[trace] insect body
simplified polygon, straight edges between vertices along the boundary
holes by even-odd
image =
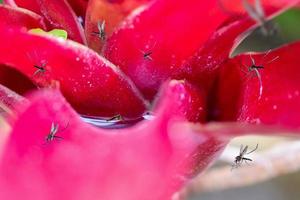
[[[247,67],[246,66],[247,70],[247,71],[242,70],[243,72],[247,74],[250,73],[254,74],[258,79],[259,83],[259,98],[257,99],[261,99],[263,91],[262,76],[261,78],[260,70],[264,69],[266,68],[262,65],[257,65],[254,59],[250,53],[251,62],[251,66]],[[269,64],[274,61],[278,59],[279,58],[278,56],[276,57],[270,61],[265,64]],[[268,51],[263,57],[263,59],[268,55],[271,51]]]
[[[56,135],[56,133],[57,133],[59,129],[59,125],[58,124],[52,123],[51,126],[50,132],[46,137],[46,142],[50,142],[54,140],[55,138],[58,139],[64,139],[61,137]]]
[[[142,50],[143,56],[143,58],[147,60],[151,60],[152,61],[153,60],[151,56],[152,54],[152,52],[151,51],[147,52],[143,52]]]
[[[140,50],[141,54],[142,52],[143,57],[145,60],[149,60],[151,61],[153,60],[152,56],[153,52],[153,50],[156,46],[157,43],[156,42],[152,45],[153,46],[149,48],[148,44],[146,47],[147,50]]]
[[[248,158],[247,158],[244,156],[252,153],[258,149],[258,143],[255,148],[249,152],[247,152],[248,150],[248,146],[247,144],[244,148],[243,145],[241,145],[239,155],[235,157],[234,163],[232,167],[232,169],[240,167],[243,162],[243,161],[247,163],[247,161],[252,161],[252,159]]]
[[[98,31],[99,32],[94,32],[92,33],[96,35],[103,41],[107,40],[106,39],[105,25],[105,21],[104,20],[101,24],[100,20],[97,25]]]
[[[260,70],[264,69],[264,66],[260,65],[258,65],[256,64],[254,59],[250,53],[251,62],[251,66],[246,68],[248,72],[243,71],[248,74],[249,73],[254,73],[254,75],[256,75],[258,79],[259,83],[259,99],[261,98],[263,91],[262,79],[261,77]]]
[[[39,74],[44,74],[46,71],[45,66],[46,68],[46,63],[43,63],[43,64],[39,66],[40,65],[34,65],[34,68],[38,69],[35,71],[33,76],[35,76]]]
[[[259,23],[261,27],[261,29],[264,35],[273,35],[275,32],[276,34],[276,28],[274,24],[266,19],[265,13],[261,3],[261,0],[255,0],[255,5],[253,6],[247,1],[249,0],[241,0],[243,1],[243,5],[245,9],[248,13],[250,17]]]

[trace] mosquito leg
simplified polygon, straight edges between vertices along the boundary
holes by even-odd
[[[231,167],[231,171],[233,171],[236,167],[237,169],[237,165],[235,164],[234,163]]]
[[[279,60],[279,56],[277,56],[271,60],[270,61],[266,63],[266,65],[271,63],[277,60],[278,58]]]
[[[245,162],[247,165],[251,165],[250,164],[246,159]],[[252,160],[251,159],[251,161],[252,161]]]
[[[260,73],[257,69],[254,69],[254,71],[259,81],[259,100],[261,98],[263,91],[262,79]]]
[[[69,124],[69,121],[66,126],[61,130],[58,132],[63,132],[64,131],[68,128]]]
[[[271,49],[266,53],[265,54],[261,59],[261,63],[263,63],[265,58],[269,55],[272,50]]]
[[[63,137],[57,136],[53,136],[53,138],[60,139],[65,139]]]
[[[247,70],[248,69],[248,67],[244,65],[242,65],[243,66],[243,68],[241,68],[241,71],[244,72],[247,75],[250,72]],[[245,68],[243,69],[243,68]]]
[[[255,64],[256,66],[255,61],[253,57],[252,54],[250,54],[250,58],[253,66],[254,65],[255,67]]]

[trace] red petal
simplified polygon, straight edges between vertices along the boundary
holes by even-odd
[[[129,75],[136,84],[148,98],[152,98],[162,82],[174,74],[178,69],[183,61],[193,54],[208,38],[213,31],[226,19],[226,15],[218,8],[216,0],[203,2],[198,0],[193,0],[188,3],[182,0],[175,1],[167,0],[157,0],[142,12],[133,17],[129,18],[124,26],[119,30],[117,30],[107,42],[107,46],[105,49],[105,56],[121,68],[125,73]],[[143,53],[151,53],[151,59],[144,57]]]
[[[223,65],[223,73],[220,82],[220,92],[218,98],[221,102],[221,113],[227,112],[231,112],[234,117],[239,121],[252,123],[256,124],[273,125],[281,126],[289,128],[300,128],[300,71],[299,64],[300,62],[298,54],[300,51],[300,43],[295,43],[273,51],[269,54],[252,55],[257,65],[265,67],[258,71],[262,81],[261,85],[258,76],[255,72],[243,72],[250,70],[246,67],[252,66],[249,54],[237,57]],[[278,56],[280,57],[277,60],[271,61]]]
[[[232,12],[244,13],[245,11],[245,9],[243,5],[243,1],[241,0],[235,0],[237,1],[231,0],[219,0],[220,4],[220,6],[225,10],[223,11]],[[260,0],[261,5],[264,7],[268,6],[277,7],[284,7],[287,5],[291,6],[295,5],[300,1],[298,0]],[[253,5],[256,0],[246,0]]]
[[[36,89],[36,87],[32,81],[27,77],[26,76],[15,69],[8,66],[2,65],[0,65],[0,84],[7,87],[17,93],[22,95],[34,89]]]
[[[141,123],[131,128],[114,130],[96,129],[82,122],[57,93],[49,92],[43,92],[31,98],[31,105],[24,108],[15,124],[3,158],[1,162],[0,179],[0,195],[6,199],[19,199],[25,196],[29,199],[63,199],[67,200],[86,199],[98,199],[113,200],[118,199],[131,200],[152,199],[161,200],[170,199],[172,194],[179,189],[189,176],[199,170],[203,170],[224,147],[224,143],[220,142],[208,135],[195,132],[191,126],[182,126],[166,115],[157,115],[154,120]],[[56,134],[64,139],[54,140],[43,145],[53,122],[59,124],[60,131]],[[172,105],[172,101],[165,105]],[[24,185],[31,185],[25,188]]]
[[[221,28],[213,34],[207,42],[192,56],[186,61],[182,64],[179,77],[181,78],[185,77],[193,83],[197,85],[201,85],[205,89],[209,91],[214,90],[214,84],[216,80],[216,76],[218,75],[218,69],[221,63],[228,59],[229,55],[232,50],[233,46],[238,42],[237,39],[240,34],[250,28],[255,23],[250,19],[246,18],[246,19],[239,20]],[[208,93],[209,101],[211,105],[209,116],[213,118],[215,114],[213,108],[213,103],[216,99],[216,97]],[[222,44],[221,49],[220,44]]]
[[[68,33],[68,37],[73,40],[84,44],[86,43],[84,34],[83,29],[71,7],[66,0],[15,0],[15,3],[19,6],[33,11],[44,16],[48,23],[50,29],[57,28],[66,30]]]
[[[130,14],[132,10],[150,1],[150,0],[117,0],[112,1],[104,0],[90,0],[88,4],[86,19],[85,27],[88,44],[91,48],[98,52],[100,52],[102,48],[103,44],[101,40],[97,35],[93,34],[95,32],[99,32],[97,26],[98,22],[106,22],[105,32],[107,36],[110,36],[126,17]]]
[[[111,116],[119,114],[125,117],[135,117],[140,115],[145,109],[145,102],[140,96],[134,85],[113,65],[106,60],[87,48],[71,41],[67,41],[51,37],[35,35],[12,29],[6,27],[1,29],[2,34],[0,40],[1,45],[0,62],[9,66],[14,67],[40,86],[46,87],[59,84],[61,90],[69,101],[80,113],[90,115]],[[41,66],[45,64],[45,73],[34,74],[38,71],[33,65]]]
[[[0,4],[0,23],[4,26],[23,26],[29,29],[34,28],[45,28],[45,25],[41,16],[38,15],[25,9],[11,7],[9,6]]]
[[[122,69],[134,82],[147,98],[151,99],[156,92],[162,82],[170,77],[182,77],[182,70],[186,71],[196,66],[190,66],[184,70],[180,66],[201,47],[209,37],[227,18],[226,13],[218,5],[218,0],[206,1],[193,0],[188,2],[181,0],[176,1],[166,0],[157,0],[142,12],[130,17],[123,26],[112,35],[107,42],[104,53],[106,57]],[[211,66],[215,60],[214,55],[210,55]],[[223,49],[225,47],[215,43],[215,48]],[[201,66],[200,69],[192,69],[193,70],[203,70],[205,66]],[[291,4],[285,1],[285,7]]]

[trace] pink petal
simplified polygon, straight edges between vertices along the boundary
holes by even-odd
[[[59,87],[70,103],[82,114],[100,116],[113,116],[119,114],[125,117],[135,117],[139,116],[144,112],[146,104],[133,84],[113,65],[106,60],[87,48],[71,41],[67,41],[55,38],[36,35],[31,34],[21,31],[5,27],[0,29],[2,34],[0,40],[1,44],[0,63],[5,64],[18,70],[29,78],[41,87]],[[37,73],[37,69],[33,65],[41,66],[45,64],[45,73]]]
[[[158,114],[153,121],[146,121],[128,129],[107,130],[94,128],[82,122],[58,93],[48,91],[41,92],[30,98],[32,104],[22,108],[13,130],[1,163],[0,177],[0,196],[6,199],[17,199],[25,197],[32,200],[39,199],[62,199],[66,200],[93,199],[100,199],[113,200],[120,199],[129,200],[152,199],[161,200],[170,199],[171,195],[180,188],[187,178],[204,169],[219,153],[224,147],[224,143],[208,135],[197,132],[190,126],[181,126],[175,115],[176,111],[168,116],[164,113]],[[64,138],[61,140],[54,140],[43,145],[52,122],[60,124],[60,131],[56,135]],[[176,108],[170,103],[161,105]],[[159,108],[159,110],[168,110],[168,108]]]

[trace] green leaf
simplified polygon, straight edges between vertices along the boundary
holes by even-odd
[[[67,39],[68,34],[67,33],[65,30],[61,29],[54,29],[48,32],[45,31],[39,28],[37,28],[29,30],[30,33],[44,35],[48,35],[53,36],[59,38]]]
[[[286,11],[272,19],[271,22],[276,26],[277,32],[276,34],[267,36],[263,35],[260,27],[256,28],[253,32],[242,41],[232,54],[231,57],[239,54],[245,52],[253,51],[258,52],[263,52],[267,50],[276,48],[281,46],[295,41],[300,40],[300,8],[293,8]]]
[[[3,0],[0,0],[0,4],[4,3],[3,2]]]

